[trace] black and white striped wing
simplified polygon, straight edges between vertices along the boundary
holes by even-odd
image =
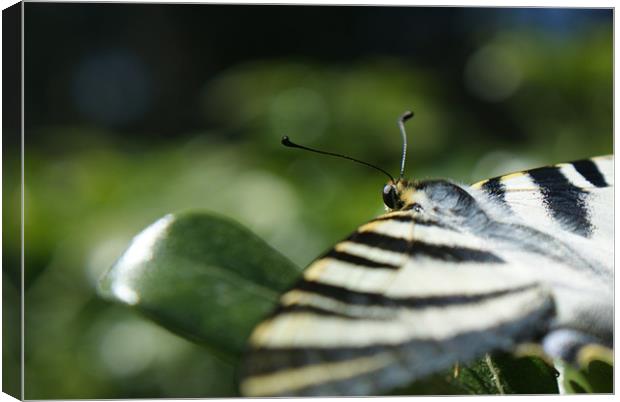
[[[480,191],[489,198],[497,213],[494,218],[536,230],[537,235],[513,237],[513,244],[521,243],[531,254],[512,257],[522,266],[520,270],[546,284],[552,291],[558,310],[556,326],[573,328],[594,336],[611,345],[613,333],[614,216],[614,156],[610,155],[534,169],[486,180],[472,185],[472,191]]]
[[[421,220],[409,211],[387,213],[363,226],[308,267],[297,285],[281,297],[278,309],[255,329],[249,341],[249,349],[241,379],[241,392],[247,396],[317,395],[374,395],[449,367],[457,361],[466,362],[491,350],[508,349],[520,341],[529,339],[543,332],[554,313],[554,304],[547,290],[528,278],[513,274],[509,264],[484,239],[473,237],[446,227],[439,222]]]
[[[592,244],[604,245],[608,251],[613,243],[613,188],[614,184],[613,155],[554,165],[506,175],[482,181],[471,186],[483,190],[505,207],[508,212],[513,213],[524,222],[545,230],[559,236],[565,233],[575,234],[584,238],[597,238]]]
[[[612,280],[614,247],[614,208],[613,204],[614,188],[613,155],[544,167],[498,177],[473,184],[472,188],[480,190],[489,196],[492,201],[500,206],[505,220],[513,220],[547,234],[562,243],[575,254],[579,254],[580,258],[594,262],[590,264],[581,264],[584,268],[588,265],[595,265],[592,269],[606,281]]]

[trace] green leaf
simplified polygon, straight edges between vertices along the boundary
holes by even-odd
[[[467,365],[458,364],[451,370],[424,378],[400,389],[394,390],[390,395],[407,395],[428,394],[432,395],[481,394],[555,394],[559,392],[557,382],[557,371],[543,359],[535,356],[517,356],[507,353],[497,353],[492,356],[488,355]]]
[[[564,372],[564,386],[567,393],[613,393],[613,350],[597,345],[586,345],[579,350],[577,357],[578,368],[567,364],[563,366]]]
[[[557,394],[559,391],[557,382],[558,372],[554,367],[541,358],[533,356],[521,357],[515,357],[509,354],[495,354],[491,360],[501,381],[503,389],[505,393],[520,394]]]
[[[555,394],[559,392],[557,382],[557,371],[541,358],[533,356],[523,356],[519,357],[506,353],[496,353],[491,356],[487,356],[461,369],[461,374],[457,377],[462,387],[472,394]]]
[[[291,286],[300,273],[295,265],[248,230],[237,223],[226,218],[206,213],[191,212],[165,216],[138,234],[124,253],[103,277],[99,286],[99,293],[107,299],[131,306],[171,331],[198,342],[209,348],[213,353],[235,365],[238,361],[252,328],[274,308],[279,294]]]

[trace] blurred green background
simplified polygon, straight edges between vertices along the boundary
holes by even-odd
[[[191,5],[25,4],[25,209],[26,398],[210,397],[229,394],[236,385],[224,380],[233,369],[201,348],[170,333],[125,308],[104,302],[95,295],[96,282],[140,230],[166,213],[191,209],[209,210],[232,217],[248,227],[301,267],[350,231],[382,211],[380,192],[386,177],[362,166],[281,147],[279,140],[284,133],[301,144],[349,154],[398,173],[401,141],[395,120],[407,108],[417,113],[408,126],[410,147],[406,175],[415,178],[446,177],[467,183],[518,169],[613,152],[612,115],[612,10],[586,9],[240,6]],[[5,294],[18,293],[19,238],[5,238],[3,278]],[[4,193],[4,202],[19,207],[19,193]]]

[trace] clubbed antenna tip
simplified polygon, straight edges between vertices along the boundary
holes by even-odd
[[[404,125],[405,122],[414,116],[414,113],[411,111],[406,111],[399,119],[398,124],[401,132],[403,143],[402,157],[401,160],[400,179],[402,179],[404,175],[407,147],[407,138]]]
[[[294,146],[293,142],[292,144],[288,136],[282,136],[281,140],[281,144],[288,147],[294,147]]]
[[[400,118],[400,122],[404,123],[405,122],[414,116],[414,113],[411,111],[406,111]]]

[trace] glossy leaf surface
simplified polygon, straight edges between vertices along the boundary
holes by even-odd
[[[299,273],[296,266],[248,230],[231,220],[207,213],[185,213],[165,216],[137,235],[124,253],[104,276],[100,284],[100,292],[104,297],[133,307],[170,330],[205,345],[220,357],[235,363],[242,351],[247,337],[255,324],[271,310],[279,294],[293,282]]]

